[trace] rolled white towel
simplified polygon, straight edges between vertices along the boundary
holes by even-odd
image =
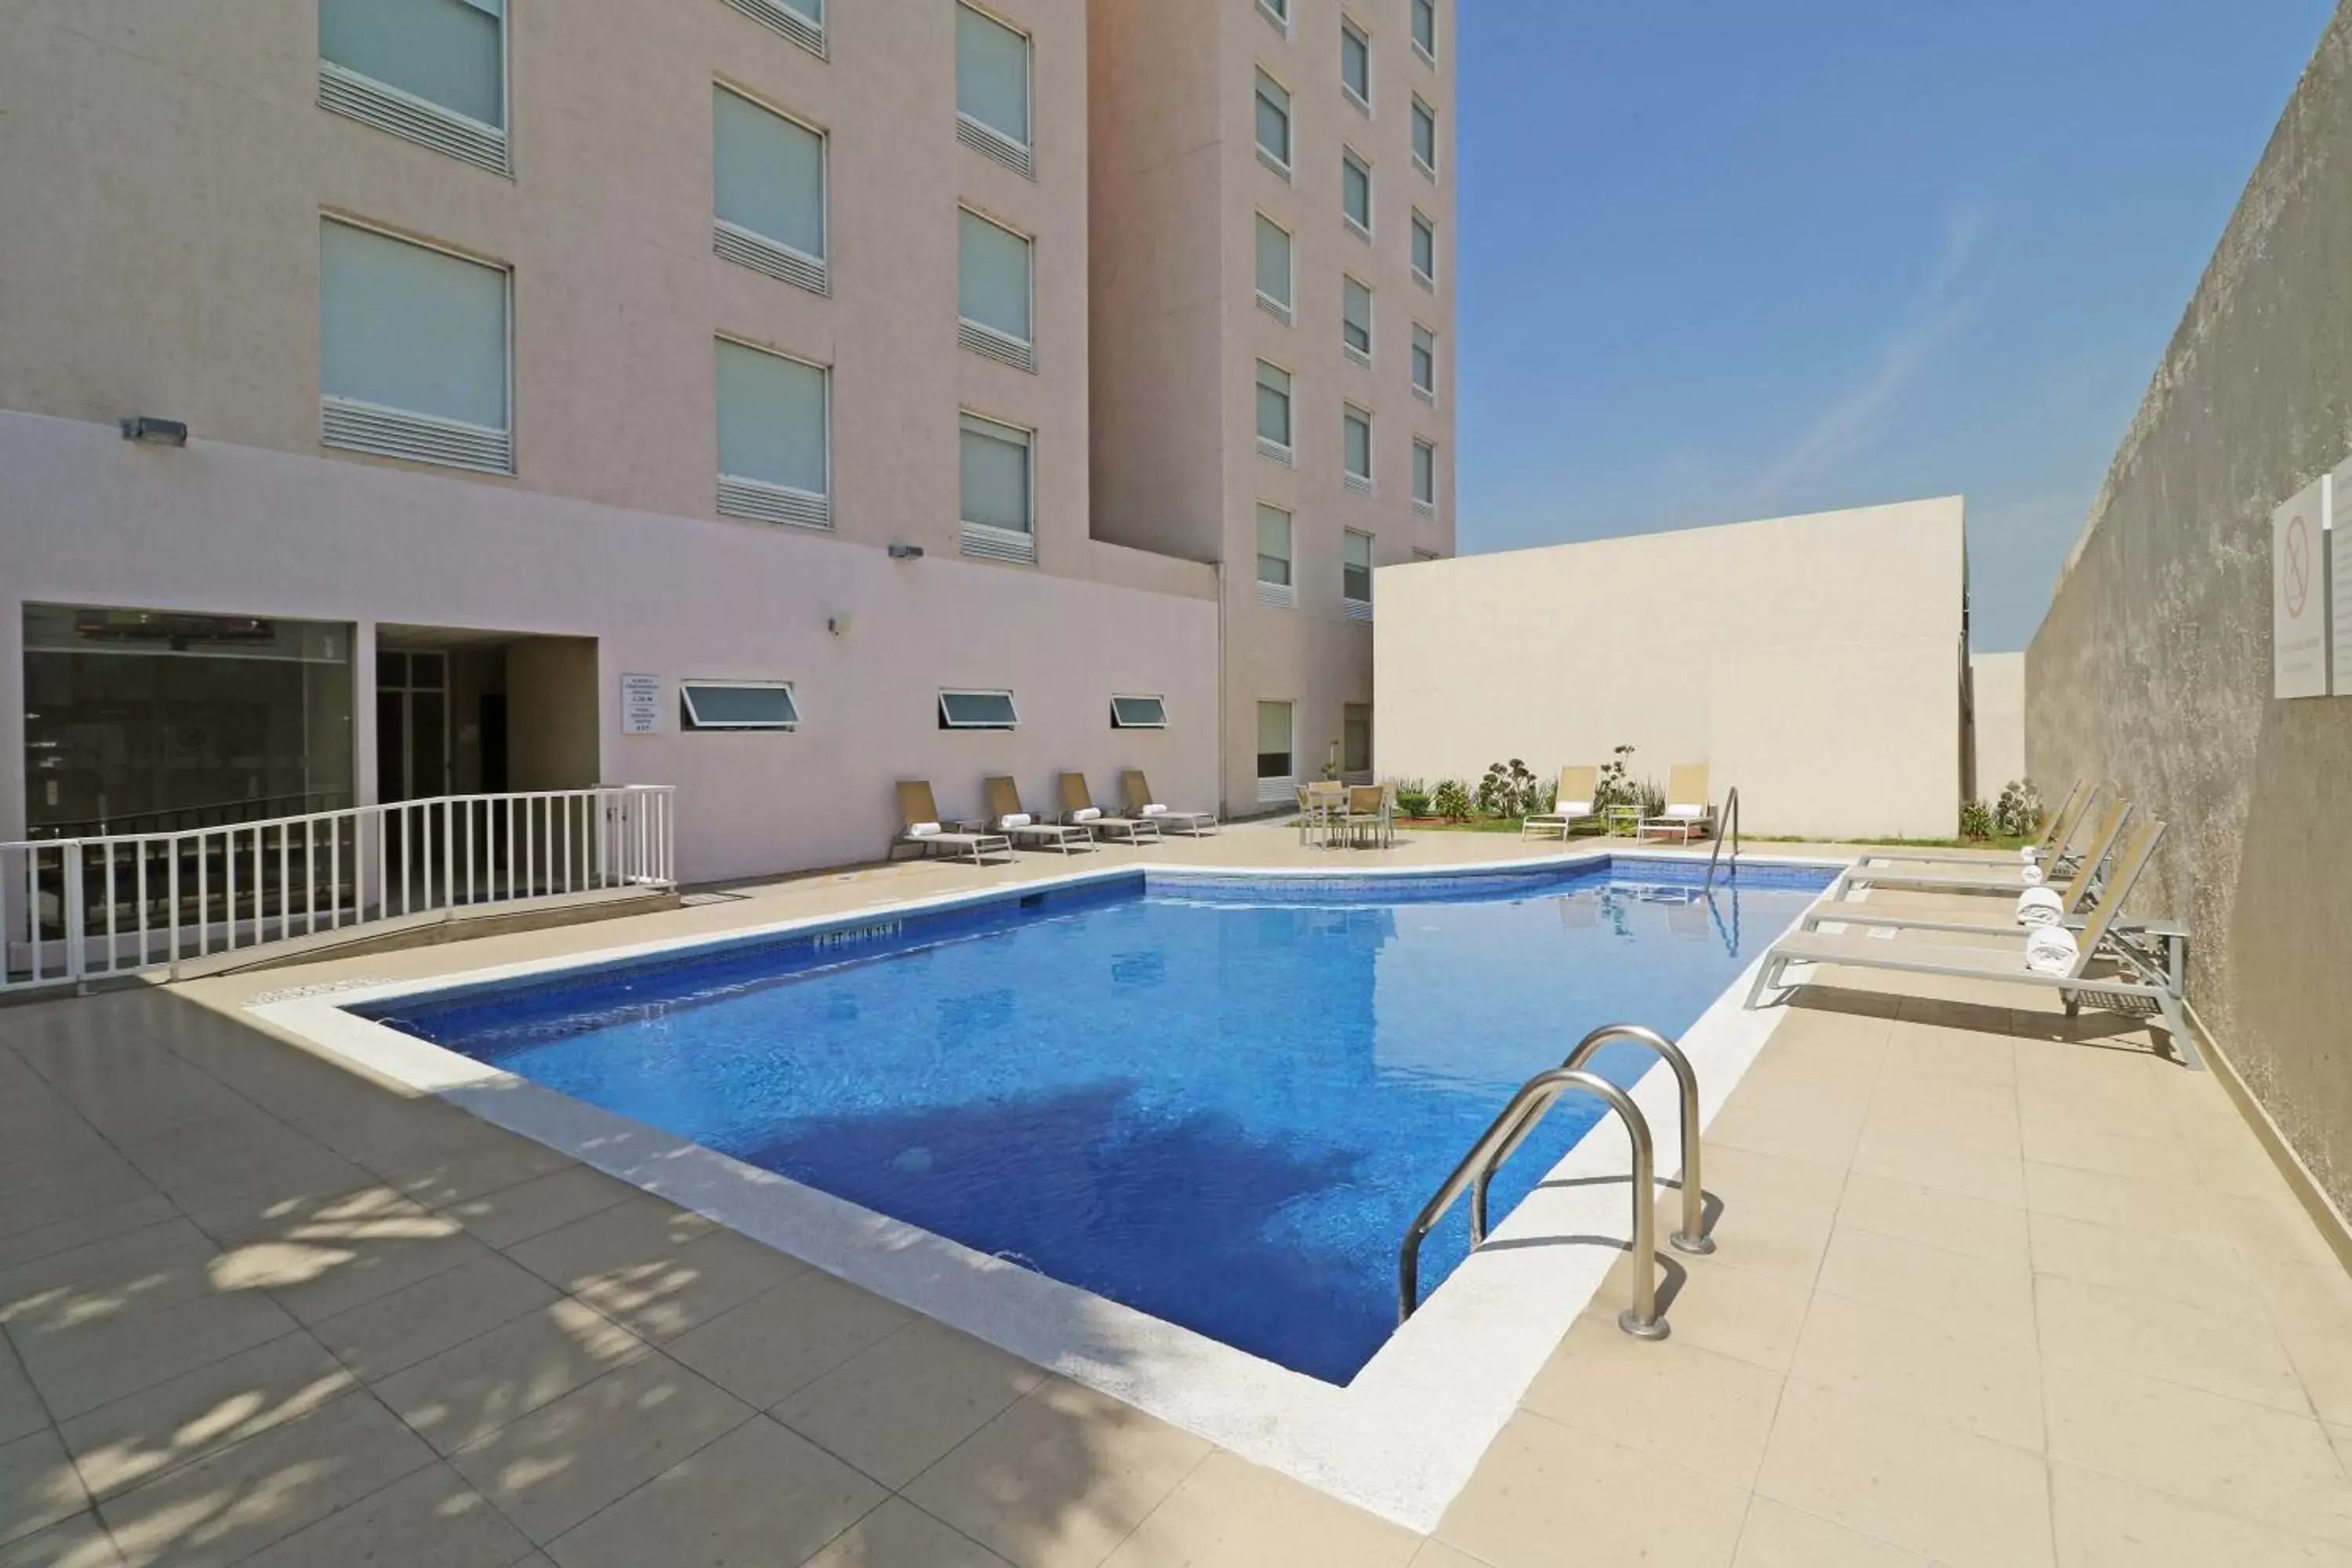
[[[1004,832],[1031,826],[1034,819],[1030,814],[1024,812],[1005,815],[999,819],[999,828]]]
[[[1155,816],[1168,814],[1170,809],[1164,804],[1151,803],[1142,806],[1141,815],[1145,816]]]
[[[2039,857],[2036,848],[2032,847],[2023,847],[2019,851],[2020,858],[2022,862],[2031,864],[2038,861]]]
[[[1592,804],[1589,801],[1563,801],[1557,804],[1557,814],[1565,816],[1580,816],[1592,815]]]
[[[2074,972],[2080,954],[2079,945],[2073,932],[2063,926],[2051,925],[2035,927],[2025,942],[2024,965],[2032,972],[2053,976],[2067,976]]]
[[[2029,888],[2039,886],[2044,882],[2044,873],[2038,865],[2027,864],[2021,867],[2021,878],[2023,884]]]
[[[1089,806],[1074,811],[1071,815],[1072,821],[1078,823],[1088,823],[1100,819],[1103,814],[1100,808]]]
[[[926,837],[938,835],[942,829],[939,822],[919,822],[908,825],[907,831],[908,837]]]
[[[2045,926],[2058,924],[2063,916],[2063,900],[2055,890],[2045,886],[2034,886],[2027,889],[2017,900],[2015,914],[2018,923],[2028,926]]]

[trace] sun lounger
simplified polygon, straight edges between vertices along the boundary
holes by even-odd
[[[1715,830],[1715,808],[1708,792],[1708,767],[1704,764],[1675,764],[1671,770],[1663,816],[1643,819],[1637,826],[1636,839],[1653,835],[1675,837],[1686,842],[1694,837],[1711,837]]]
[[[1761,959],[1746,1006],[1756,1007],[1768,992],[1790,988],[1785,973],[1791,964],[1825,965],[2000,983],[2057,991],[2070,1017],[2086,1002],[2126,1011],[2151,1009],[2160,1016],[2175,1047],[2190,1066],[2201,1066],[2186,1022],[2184,1002],[2168,973],[2141,959],[2134,948],[2113,940],[2123,900],[2134,887],[2162,836],[2164,826],[2146,818],[2126,835],[2108,881],[2076,940],[2077,954],[2065,973],[2044,973],[2027,967],[2025,941],[1977,945],[1910,941],[1894,931],[1882,937],[1860,931],[1800,933],[1777,942]],[[2095,964],[2116,971],[2110,974],[2091,974]]]
[[[986,777],[983,786],[990,815],[989,828],[1004,835],[1015,845],[1024,844],[1068,854],[1078,848],[1092,848],[1093,837],[1084,827],[1038,821],[1022,808],[1016,784],[1011,777],[1002,775]]]
[[[2088,816],[2104,786],[2078,781],[2045,826],[2042,837],[2035,845],[2029,847],[2023,858],[2049,867],[2063,858],[2076,830]],[[1869,861],[1902,864],[1942,864],[1964,866],[2016,863],[2020,858],[2008,850],[1986,849],[1873,850],[1864,858]]]
[[[1858,886],[1940,892],[2016,895],[2031,886],[2048,885],[2039,873],[2031,878],[2023,863],[1991,863],[1976,869],[1954,867],[1876,866],[1864,860],[1842,873],[1834,888],[1838,893]],[[2132,808],[2130,803],[2118,797],[2108,802],[2092,825],[2083,855],[2074,864],[2073,889],[2065,912],[2074,912],[2089,880],[2121,838]]]
[[[970,857],[974,864],[982,864],[987,855],[1011,856],[1012,843],[1004,835],[985,831],[983,823],[942,819],[927,781],[899,781],[896,787],[903,826],[886,852],[886,859],[894,858],[898,849],[912,845],[922,854]]]
[[[1057,787],[1062,808],[1058,821],[1083,828],[1097,839],[1138,845],[1159,842],[1161,837],[1155,819],[1108,816],[1093,805],[1084,774],[1066,771],[1058,775]]]
[[[1594,807],[1599,769],[1591,766],[1563,766],[1560,771],[1554,811],[1525,817],[1522,824],[1522,839],[1533,832],[1549,835],[1556,832],[1564,842],[1571,827],[1581,822],[1600,820],[1601,814]]]
[[[1153,799],[1145,774],[1139,769],[1123,770],[1118,777],[1124,807],[1119,815],[1129,820],[1150,820],[1162,833],[1179,833],[1197,836],[1217,832],[1218,823],[1214,813],[1175,810]]]
[[[1801,930],[1810,932],[1830,924],[1869,929],[2024,938],[2032,929],[2012,915],[1997,921],[1956,919],[1948,915],[1881,912],[1866,903],[1823,900],[1801,916]],[[2103,883],[2097,879],[2101,863],[2083,859],[2063,883],[2047,884],[2057,902],[2055,918],[2050,921],[2079,933],[2085,931],[2102,905],[2117,911],[2132,889],[2125,871],[2135,880],[2146,862],[2126,868],[2119,859],[2114,875]],[[2110,933],[2140,930],[2111,913],[2103,930]]]

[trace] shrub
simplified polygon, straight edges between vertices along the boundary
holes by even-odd
[[[1448,821],[1464,821],[1473,814],[1474,805],[1469,789],[1459,780],[1449,779],[1440,782],[1430,798],[1430,808],[1435,815]]]
[[[1664,790],[1654,779],[1643,779],[1633,791],[1633,800],[1638,805],[1641,817],[1645,820],[1663,816],[1667,804]]]
[[[1994,831],[1994,816],[1980,798],[1973,798],[1964,803],[1960,808],[1958,828],[1962,838],[1979,840],[1990,838]]]
[[[2045,818],[2045,808],[2031,779],[2016,779],[2005,785],[1991,813],[1991,819],[2001,833],[2019,837],[2032,837],[2042,830]]]
[[[1498,818],[1524,817],[1538,781],[1519,758],[1491,764],[1476,789],[1476,804],[1480,810]]]
[[[1408,787],[1401,784],[1397,789],[1395,797],[1400,813],[1406,817],[1424,817],[1431,814],[1431,795],[1426,790],[1416,787]]]

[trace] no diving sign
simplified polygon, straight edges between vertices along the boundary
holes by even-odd
[[[2326,496],[2328,482],[2317,479],[2274,511],[2273,521],[2273,696],[2279,699],[2325,697],[2328,690],[2327,630],[2328,610]]]

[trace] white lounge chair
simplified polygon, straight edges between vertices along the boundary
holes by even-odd
[[[1713,837],[1717,814],[1708,789],[1708,765],[1701,764],[1675,764],[1671,768],[1663,815],[1638,822],[1636,839],[1654,834],[1660,837],[1673,836],[1685,842],[1695,837]]]
[[[2076,830],[2088,816],[2104,786],[2078,781],[2049,820],[2038,843],[2028,847],[2026,858],[2046,867],[2068,858],[2065,853]],[[2013,863],[2019,858],[2010,851],[1988,848],[1910,850],[1874,849],[1864,858],[1869,861],[1903,864],[1940,864],[1960,866]]]
[[[1197,836],[1218,832],[1217,817],[1213,812],[1194,812],[1173,809],[1153,799],[1145,773],[1139,769],[1122,770],[1119,778],[1123,806],[1120,816],[1130,820],[1149,820],[1162,833],[1175,833]]]
[[[1971,869],[1956,867],[1878,866],[1864,860],[1842,873],[1835,885],[1839,893],[1854,887],[1875,887],[1939,892],[2015,895],[2030,886],[2046,885],[2046,879],[2029,879],[2023,863],[1993,861]],[[2130,803],[2117,797],[2102,809],[2091,827],[2084,853],[2074,864],[2079,895],[2082,871],[2095,873],[2120,839],[2132,809]],[[2067,904],[2070,914],[2079,903],[2079,896]]]
[[[1156,819],[1108,816],[1093,805],[1084,774],[1065,771],[1058,775],[1057,787],[1062,808],[1059,818],[1063,824],[1082,827],[1096,838],[1138,845],[1160,842],[1160,833]]]
[[[1591,766],[1562,766],[1553,812],[1527,816],[1522,823],[1522,839],[1533,833],[1549,835],[1556,832],[1564,842],[1572,827],[1580,823],[1600,820],[1601,814],[1595,806],[1599,769]]]
[[[989,829],[1004,835],[1015,845],[1025,844],[1066,854],[1093,846],[1093,836],[1081,826],[1039,821],[1023,809],[1015,783],[1010,776],[988,776],[982,783],[990,814]]]
[[[886,859],[893,858],[899,848],[913,846],[921,854],[970,858],[976,866],[991,855],[1011,856],[1012,843],[1004,835],[984,831],[984,823],[942,820],[928,781],[898,781],[896,790],[903,825],[886,852]]]

